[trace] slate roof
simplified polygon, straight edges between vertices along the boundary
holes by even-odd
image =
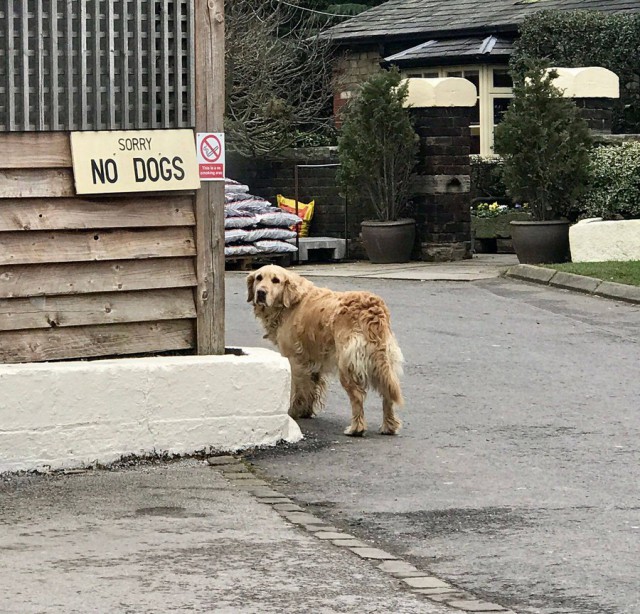
[[[324,33],[343,45],[350,42],[418,38],[441,38],[458,34],[496,34],[502,32],[514,32],[519,24],[527,15],[543,9],[580,10],[597,10],[609,13],[640,13],[640,0],[389,0],[329,29]]]
[[[384,62],[406,65],[413,63],[422,63],[428,60],[440,60],[450,58],[462,58],[466,57],[481,58],[492,57],[490,58],[507,57],[513,52],[513,38],[507,38],[492,36],[485,37],[469,37],[439,40],[433,39],[390,56],[384,58]]]

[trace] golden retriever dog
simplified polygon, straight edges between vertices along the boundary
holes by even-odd
[[[364,291],[338,292],[315,286],[312,282],[293,272],[278,266],[268,265],[247,275],[248,302],[253,304],[254,314],[261,322],[266,332],[264,338],[269,339],[290,362],[292,375],[292,384],[289,414],[295,419],[312,417],[323,407],[328,375],[336,371],[351,403],[352,419],[344,434],[351,436],[362,436],[366,429],[364,402],[368,388],[373,388],[381,395],[383,416],[380,432],[387,435],[395,435],[402,424],[394,412],[394,405],[401,405],[403,401],[399,378],[403,356],[390,327],[390,316],[388,308],[380,297]]]

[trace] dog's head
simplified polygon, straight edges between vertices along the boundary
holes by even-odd
[[[273,265],[264,266],[248,275],[246,279],[247,283],[247,301],[257,306],[283,308],[290,308],[301,300],[306,288],[312,284],[300,276],[281,267]]]

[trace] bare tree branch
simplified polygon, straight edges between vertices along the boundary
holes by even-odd
[[[227,101],[225,129],[230,147],[244,155],[257,157],[276,152],[293,145],[300,132],[315,133],[327,130],[330,125],[331,110],[332,76],[330,43],[325,39],[320,39],[310,26],[303,13],[290,3],[286,5],[274,0],[227,0],[226,5],[226,26]]]

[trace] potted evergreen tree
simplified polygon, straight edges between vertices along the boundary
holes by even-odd
[[[573,101],[562,96],[562,92],[552,85],[557,73],[537,67],[530,69],[525,78],[515,84],[513,99],[502,121],[496,128],[495,152],[503,158],[503,180],[511,196],[522,203],[527,203],[534,221],[511,221],[511,231],[514,248],[521,263],[563,262],[569,258],[568,217],[587,185],[589,178],[589,156],[591,137],[588,126]]]
[[[408,93],[407,83],[402,83],[399,71],[394,68],[375,73],[364,83],[360,92],[347,106],[338,146],[340,166],[338,173],[338,182],[350,200],[364,202],[373,214],[374,219],[363,221],[361,225],[364,246],[370,261],[377,263],[406,262],[410,259],[415,239],[415,220],[404,218],[409,198],[409,180],[417,159],[418,137],[412,125],[408,109],[404,106]]]

